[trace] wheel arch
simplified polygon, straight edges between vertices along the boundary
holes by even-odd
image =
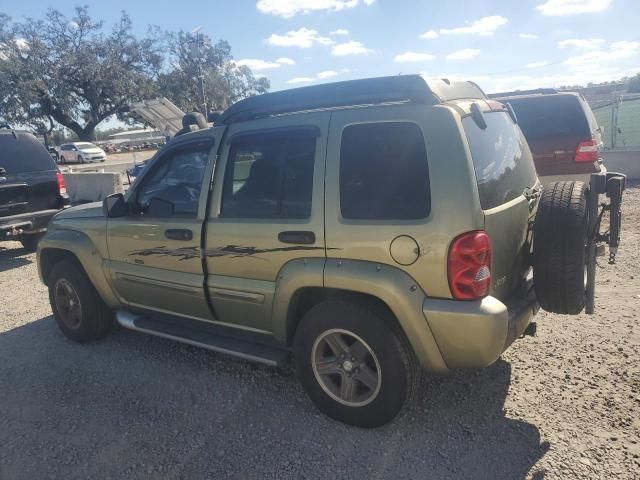
[[[309,309],[320,302],[333,298],[347,299],[356,302],[366,302],[384,310],[390,318],[394,318],[411,345],[421,365],[429,371],[438,372],[447,372],[448,370],[422,310],[425,295],[409,275],[395,267],[368,262],[327,259],[310,259],[289,262],[279,274],[274,301],[272,324],[274,336],[289,346],[302,317]]]
[[[90,238],[81,232],[69,230],[50,231],[40,242],[38,249],[38,269],[41,281],[47,286],[51,270],[55,264],[65,259],[70,259],[78,264],[83,270],[104,302],[111,308],[119,307],[120,303],[114,293],[103,270],[103,258]]]

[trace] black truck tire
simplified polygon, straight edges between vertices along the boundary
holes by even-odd
[[[377,307],[370,307],[364,303],[345,300],[330,300],[312,307],[303,317],[294,337],[294,362],[298,378],[310,398],[323,413],[344,423],[365,428],[373,428],[386,424],[408,408],[416,398],[421,378],[417,360],[410,344],[389,313]],[[343,381],[359,383],[359,376],[369,372],[368,380],[373,372],[377,383],[374,394],[365,393],[366,398],[363,402],[347,401],[341,398]],[[342,339],[345,354],[339,357],[337,351],[324,351],[332,358],[327,363],[326,358],[318,359],[320,339],[332,337]],[[330,385],[341,378],[339,388],[333,393]],[[359,387],[355,384],[353,392],[357,393]],[[350,353],[358,350],[365,354]],[[351,361],[355,369],[351,371]]]
[[[68,338],[79,343],[84,343],[98,340],[106,336],[113,323],[113,313],[104,303],[81,266],[76,261],[69,259],[63,259],[54,265],[49,275],[48,281],[50,301],[55,320],[63,334]],[[73,303],[68,301],[73,297]]]
[[[35,234],[24,235],[20,237],[19,236],[19,240],[22,244],[25,250],[31,253],[36,252],[39,241],[44,237],[44,233],[39,233]]]
[[[549,312],[561,314],[579,314],[585,306],[585,286],[586,248],[588,239],[589,217],[587,197],[589,188],[582,182],[576,181],[550,182],[544,189],[539,203],[534,226],[533,249],[533,273],[535,289],[541,308]]]

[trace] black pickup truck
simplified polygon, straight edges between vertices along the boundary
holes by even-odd
[[[0,241],[9,240],[19,240],[28,251],[35,251],[38,241],[43,235],[50,219],[59,211],[70,205],[63,177],[50,155],[42,144],[29,132],[14,130],[5,126],[0,128]]]

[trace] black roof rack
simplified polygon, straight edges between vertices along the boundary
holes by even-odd
[[[274,115],[314,110],[363,105],[371,105],[402,102],[429,104],[437,104],[451,100],[467,98],[486,98],[484,92],[473,82],[453,82],[446,79],[431,80],[419,75],[400,75],[395,76],[346,81],[298,88],[269,93],[241,100],[225,110],[215,121],[215,125],[228,124]]]
[[[488,97],[492,99],[497,98],[512,97],[516,96],[533,95],[537,94],[541,95],[550,94],[555,94],[560,92],[556,89],[552,88],[540,88],[538,89],[524,90],[520,90],[507,92],[503,92],[488,94]]]

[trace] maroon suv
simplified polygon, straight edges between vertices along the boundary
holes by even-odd
[[[605,171],[600,155],[601,142],[601,130],[598,126],[594,114],[582,95],[572,92],[561,92],[551,89],[543,89],[535,91],[515,92],[490,95],[494,99],[511,105],[532,152],[538,175],[544,183],[561,180],[579,180],[588,183],[590,174]]]

